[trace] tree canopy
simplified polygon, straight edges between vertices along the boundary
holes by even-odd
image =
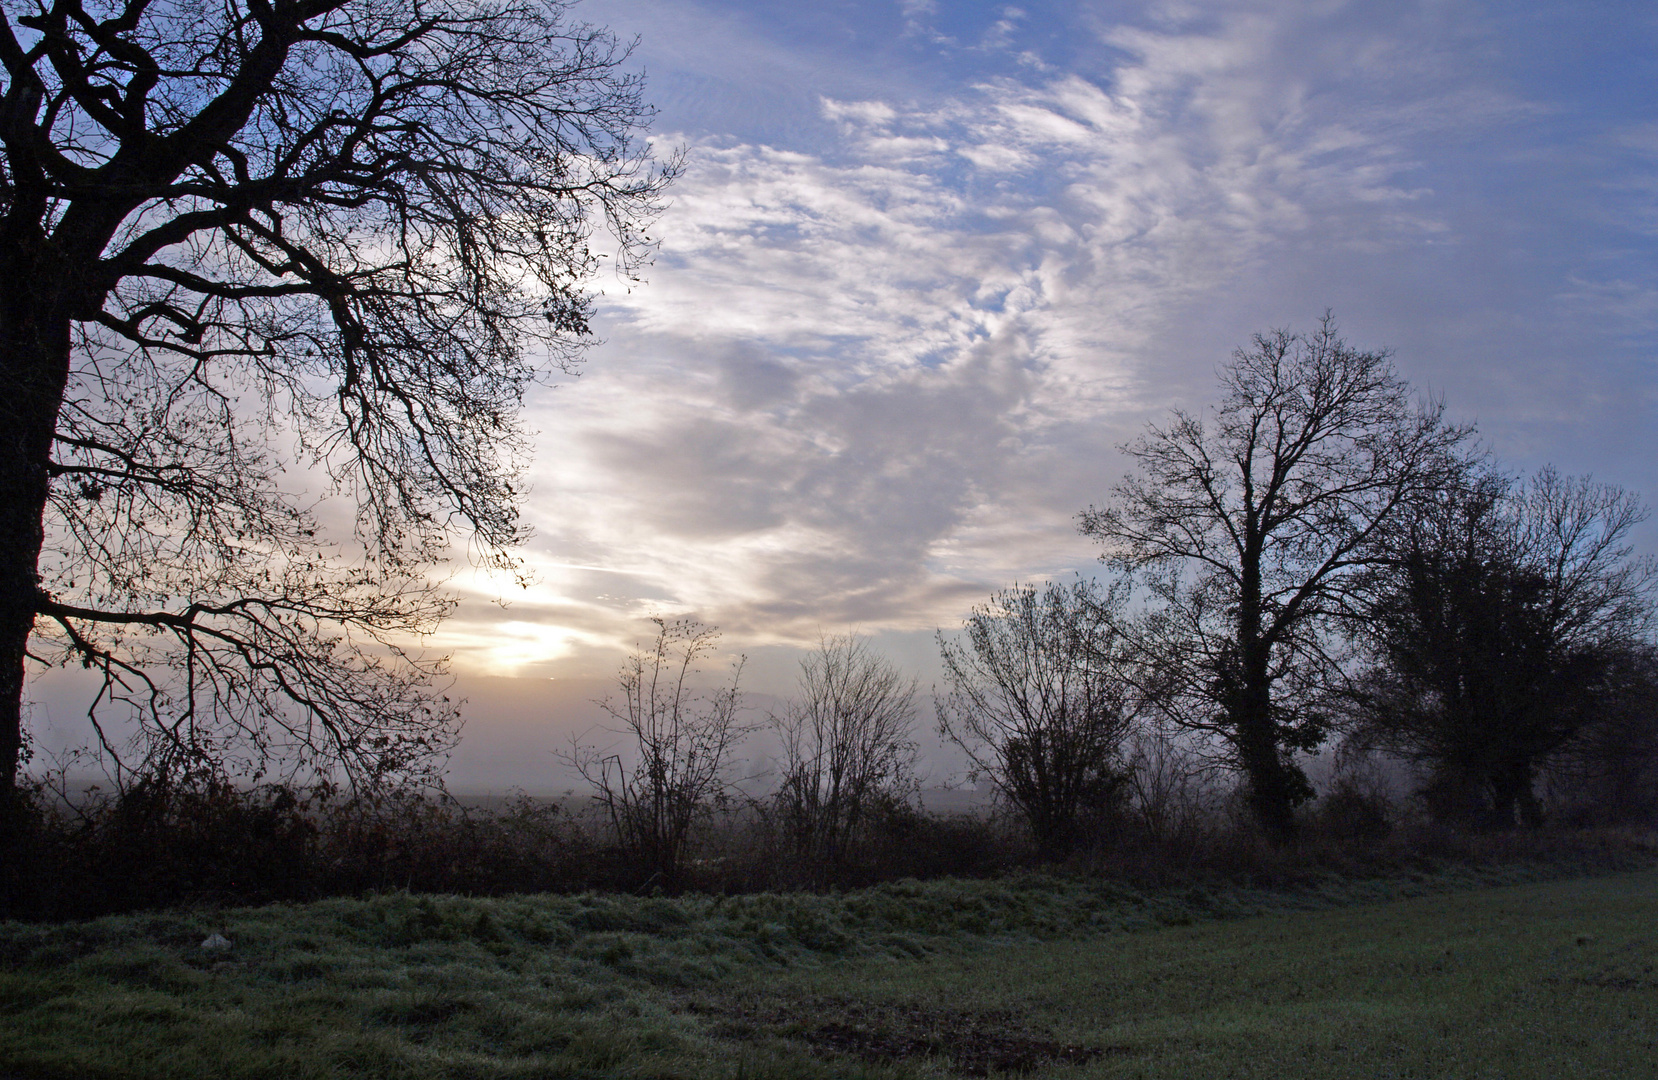
[[[11,788],[25,748],[21,706],[27,665],[79,661],[105,678],[94,720],[115,700],[141,717],[141,760],[258,771],[278,760],[369,778],[415,771],[454,735],[454,709],[431,693],[437,665],[404,648],[449,608],[429,571],[461,534],[484,564],[509,568],[519,539],[520,399],[537,374],[573,365],[589,332],[591,279],[607,260],[628,276],[650,252],[646,229],[678,162],[655,163],[639,136],[650,115],[623,44],[607,31],[569,20],[565,0],[56,0],[0,3],[0,423],[0,787]]]
[[[1358,738],[1432,768],[1429,799],[1443,816],[1536,824],[1543,814],[1533,790],[1539,766],[1608,717],[1626,711],[1629,696],[1646,692],[1641,677],[1649,650],[1658,564],[1634,556],[1627,536],[1648,514],[1638,497],[1614,487],[1544,469],[1522,485],[1498,473],[1480,473],[1419,506],[1394,531],[1393,558],[1378,568],[1378,589],[1354,627],[1375,661],[1356,694]]]
[[[1352,609],[1366,569],[1383,556],[1377,542],[1400,513],[1461,473],[1457,450],[1469,429],[1446,423],[1439,403],[1416,399],[1385,353],[1348,346],[1328,315],[1316,330],[1302,335],[1279,330],[1259,335],[1220,369],[1222,398],[1207,417],[1180,410],[1123,449],[1140,469],[1115,488],[1111,503],[1081,515],[1081,531],[1106,545],[1105,560],[1126,571],[1144,571],[1155,600],[1143,637],[1143,660],[1161,679],[1160,697],[1173,720],[1218,735],[1249,782],[1251,802],[1259,822],[1280,837],[1292,831],[1294,807],[1314,794],[1292,755],[1320,744],[1329,725],[1321,694],[1334,668],[1339,616]]]

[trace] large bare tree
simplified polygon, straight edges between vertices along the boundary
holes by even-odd
[[[1328,721],[1318,704],[1325,677],[1333,673],[1332,620],[1351,609],[1352,589],[1383,554],[1376,543],[1386,526],[1408,507],[1460,474],[1457,452],[1469,429],[1444,422],[1441,404],[1415,399],[1385,353],[1360,351],[1345,344],[1329,316],[1306,336],[1281,330],[1259,335],[1219,370],[1224,397],[1208,418],[1176,409],[1168,425],[1152,427],[1124,450],[1140,468],[1115,488],[1110,505],[1081,515],[1081,530],[1106,545],[1105,560],[1126,571],[1142,571],[1158,602],[1149,615],[1143,659],[1158,670],[1159,698],[1178,722],[1219,736],[1247,780],[1253,813],[1268,831],[1283,839],[1293,833],[1293,808],[1313,793],[1293,754],[1321,743]]]
[[[607,256],[627,275],[649,251],[643,231],[676,164],[655,165],[638,137],[649,115],[623,45],[606,31],[568,21],[565,0],[0,0],[0,612],[0,797],[12,792],[25,746],[24,687],[30,665],[78,661],[104,677],[95,723],[123,702],[141,719],[139,754],[151,765],[260,770],[279,760],[366,777],[409,774],[453,738],[454,710],[429,692],[437,668],[404,648],[448,609],[429,572],[460,533],[484,563],[505,568],[520,537],[518,403],[538,372],[570,365],[589,330],[589,281]]]

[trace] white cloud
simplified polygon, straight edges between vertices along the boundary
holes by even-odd
[[[574,656],[632,636],[643,613],[693,611],[749,642],[812,640],[821,628],[914,629],[950,623],[993,586],[1090,564],[1072,515],[1104,494],[1120,469],[1111,449],[1151,412],[1184,397],[1204,398],[1216,353],[1182,354],[1212,308],[1258,295],[1308,249],[1354,259],[1408,248],[1445,229],[1413,175],[1412,136],[1458,121],[1442,99],[1462,91],[1411,68],[1417,92],[1373,72],[1383,87],[1344,84],[1354,54],[1378,68],[1390,51],[1372,42],[1285,64],[1287,22],[1243,14],[1196,31],[1110,28],[1105,42],[1128,57],[1105,82],[1069,75],[993,80],[942,100],[823,100],[821,110],[841,141],[818,153],[721,137],[694,140],[690,167],[660,228],[663,255],[649,285],[606,303],[606,344],[584,377],[539,401],[534,418],[544,431],[529,510],[540,534],[528,557],[542,578],[511,617],[557,622],[549,650]],[[490,646],[481,637],[459,651],[522,661],[524,634]],[[460,619],[483,634],[489,613],[469,600]],[[1499,99],[1464,94],[1489,116],[1505,107]],[[905,17],[922,20],[932,6],[906,4]]]

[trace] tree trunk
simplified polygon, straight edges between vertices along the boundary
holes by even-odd
[[[1536,828],[1542,825],[1542,809],[1534,790],[1535,780],[1534,769],[1529,759],[1503,761],[1492,771],[1491,782],[1494,806],[1494,823],[1500,828],[1508,829],[1517,826]]]
[[[39,601],[38,563],[44,539],[43,522],[54,433],[68,373],[71,323],[60,299],[42,295],[62,290],[62,260],[40,257],[40,250],[14,249],[0,257],[0,282],[6,283],[0,299],[0,800],[9,805],[15,797],[23,747],[22,713],[26,651]]]
[[[1276,844],[1293,840],[1295,833],[1294,809],[1299,789],[1292,766],[1284,762],[1272,714],[1269,689],[1264,686],[1245,687],[1234,722],[1237,734],[1237,746],[1249,787],[1249,804],[1256,819]]]
[[[1284,762],[1273,711],[1270,644],[1263,639],[1261,585],[1262,540],[1257,519],[1252,511],[1246,526],[1246,542],[1241,553],[1242,582],[1238,616],[1236,681],[1228,707],[1234,740],[1249,786],[1249,802],[1255,818],[1276,844],[1292,841],[1295,832],[1294,811],[1299,790],[1298,771]]]

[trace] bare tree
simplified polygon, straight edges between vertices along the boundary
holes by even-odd
[[[1123,770],[1131,809],[1152,843],[1177,849],[1187,847],[1200,833],[1206,823],[1216,817],[1217,792],[1211,781],[1212,766],[1202,754],[1179,738],[1184,732],[1168,730],[1168,726],[1144,721],[1128,738]]]
[[[800,853],[827,866],[840,862],[863,824],[868,810],[879,798],[906,799],[913,795],[916,747],[911,737],[917,687],[857,635],[822,638],[819,647],[800,661],[799,696],[770,721],[781,738],[783,773],[775,801]]]
[[[1120,629],[1123,594],[1082,579],[1073,585],[1017,586],[999,592],[966,619],[960,644],[938,635],[948,691],[935,700],[940,733],[967,753],[976,775],[989,779],[1000,794],[1025,817],[1044,857],[1063,855],[1076,844],[1084,815],[1110,806],[1118,797],[1124,777],[1122,747],[1142,704],[1130,673],[1127,643]]]
[[[454,738],[455,710],[431,691],[439,666],[404,650],[449,610],[429,571],[461,533],[486,565],[508,569],[519,538],[519,401],[544,364],[568,369],[590,329],[587,284],[607,254],[591,247],[600,228],[625,276],[649,253],[645,227],[676,164],[658,170],[634,139],[650,115],[615,37],[566,18],[566,0],[5,0],[0,15],[0,427],[0,797],[12,792],[24,747],[23,694],[29,664],[79,662],[104,676],[93,723],[123,701],[142,722],[141,755],[186,767],[263,769],[277,759],[365,779],[419,771]]]
[[[1645,696],[1658,562],[1635,557],[1626,539],[1648,511],[1632,493],[1546,468],[1523,485],[1489,472],[1448,490],[1413,514],[1389,546],[1396,555],[1380,572],[1380,587],[1357,627],[1378,662],[1358,691],[1358,737],[1432,768],[1429,798],[1438,812],[1451,816],[1536,825],[1543,815],[1534,789],[1539,770],[1551,757],[1574,746],[1586,733],[1610,734],[1618,726],[1606,722]]]
[[[1441,404],[1416,402],[1384,352],[1360,352],[1345,344],[1328,314],[1315,332],[1301,336],[1281,330],[1258,336],[1219,371],[1225,397],[1212,411],[1212,423],[1182,410],[1123,449],[1141,469],[1114,488],[1111,505],[1081,514],[1081,531],[1106,545],[1105,561],[1127,571],[1141,571],[1160,608],[1149,623],[1147,658],[1162,671],[1165,704],[1177,722],[1222,736],[1248,782],[1252,810],[1258,821],[1278,839],[1293,834],[1293,810],[1313,793],[1293,754],[1319,745],[1329,724],[1319,698],[1334,664],[1330,651],[1335,618],[1348,609],[1357,576],[1379,558],[1375,539],[1397,514],[1460,471],[1454,453],[1469,429],[1444,423]]]
[[[691,833],[726,790],[725,768],[731,763],[732,750],[749,729],[739,721],[741,659],[733,665],[727,685],[709,692],[696,686],[701,664],[714,652],[719,631],[688,619],[657,619],[654,643],[636,649],[619,673],[620,704],[610,698],[600,703],[618,725],[615,731],[631,744],[625,753],[608,752],[577,744],[566,758],[584,777],[607,812],[622,848],[669,888],[678,886]]]

